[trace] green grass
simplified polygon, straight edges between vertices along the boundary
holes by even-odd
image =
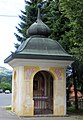
[[[81,115],[80,120],[83,120],[83,116],[82,117]]]
[[[75,110],[75,109],[71,107],[67,109],[69,110],[67,112],[70,114],[83,115],[83,109],[81,109]],[[82,118],[82,120],[83,120],[83,119]]]
[[[11,110],[11,107],[6,107],[5,110]]]

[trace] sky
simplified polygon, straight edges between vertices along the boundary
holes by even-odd
[[[5,59],[11,54],[11,50],[13,53],[15,50],[14,43],[17,43],[18,42],[14,34],[15,31],[17,34],[17,31],[15,27],[19,25],[17,24],[20,23],[20,19],[18,15],[22,15],[21,14],[20,10],[24,10],[25,4],[24,5],[24,0],[0,0],[0,66],[5,67],[8,69],[9,69],[13,70],[12,69],[8,64],[4,63],[4,59]]]

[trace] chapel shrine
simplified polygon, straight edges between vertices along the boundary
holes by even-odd
[[[12,82],[12,111],[16,113],[17,115],[22,116],[30,116],[47,114],[51,114],[57,116],[66,115],[66,67],[72,63],[73,61],[73,57],[65,51],[59,43],[55,40],[53,40],[47,37],[50,35],[50,29],[47,25],[42,22],[40,14],[40,5],[38,5],[38,14],[36,22],[35,22],[28,28],[27,33],[29,37],[29,38],[24,41],[14,53],[13,53],[4,60],[4,62],[9,64],[13,69]]]

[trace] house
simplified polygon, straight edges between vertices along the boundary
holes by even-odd
[[[75,104],[75,96],[74,85],[72,85],[70,89],[71,92],[69,96],[69,101],[73,108]],[[79,91],[77,91],[78,106],[79,108],[83,108],[83,94]]]

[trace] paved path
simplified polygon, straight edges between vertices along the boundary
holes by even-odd
[[[79,117],[81,116],[75,116],[61,117],[48,117],[50,116],[44,117],[21,117],[17,116],[13,113],[10,111],[8,111],[2,108],[0,108],[0,120],[83,120],[82,118],[83,116]]]
[[[20,120],[20,117],[17,116],[13,113],[4,109],[0,107],[0,120]]]
[[[0,107],[3,106],[1,107],[6,106],[10,106],[11,104],[11,95],[13,94],[10,94],[0,93]]]
[[[21,119],[24,120],[81,120],[80,117],[72,116],[68,117],[34,117],[28,118],[28,117]]]

